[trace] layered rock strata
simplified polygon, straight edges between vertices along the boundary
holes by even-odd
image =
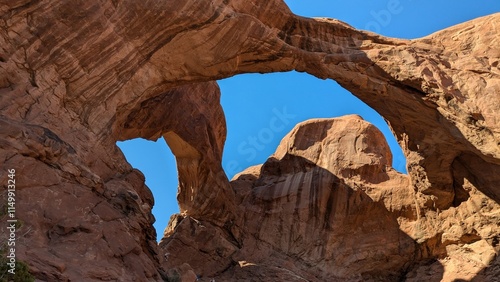
[[[498,225],[498,204],[473,187],[467,187],[471,197],[456,207],[436,212],[423,209],[416,204],[416,193],[411,185],[410,176],[402,174],[391,168],[392,154],[381,132],[358,116],[347,116],[343,118],[312,120],[299,124],[284,138],[274,154],[262,165],[249,168],[235,177],[231,183],[236,193],[239,212],[243,218],[241,239],[237,241],[208,222],[178,215],[173,217],[160,245],[162,251],[170,255],[164,265],[169,269],[188,261],[200,277],[225,281],[322,281],[421,281],[427,279],[434,281],[451,281],[474,278],[478,281],[494,281],[498,268],[496,261]]]
[[[416,40],[393,39],[358,30],[336,20],[295,17],[280,0],[150,1],[48,1],[14,0],[0,3],[0,160],[2,164],[0,180],[6,184],[7,169],[16,168],[18,232],[17,253],[37,279],[51,281],[90,280],[157,281],[169,278],[168,268],[179,268],[186,278],[191,271],[204,277],[267,280],[278,278],[321,280],[330,277],[355,280],[402,277],[411,280],[447,277],[489,279],[498,273],[500,153],[499,14],[483,17]],[[213,80],[247,72],[269,72],[290,70],[307,72],[323,79],[333,79],[385,116],[407,156],[408,176],[401,176],[385,166],[390,158],[378,149],[357,147],[381,141],[356,141],[344,155],[328,150],[333,143],[325,121],[299,127],[316,136],[296,132],[296,147],[281,146],[271,160],[230,184],[219,165],[225,136],[224,119]],[[178,201],[183,215],[175,216],[159,249],[156,243],[151,210],[153,198],[140,173],[129,166],[114,142],[139,137],[154,139],[163,136],[177,157],[180,181]],[[376,242],[369,240],[372,231],[376,239],[383,235],[380,224],[388,224],[388,248],[368,251]],[[375,264],[380,257],[389,259],[385,268]],[[366,239],[366,246],[355,245],[353,239]],[[351,118],[350,124],[353,128],[363,122]],[[304,238],[304,228],[312,228],[310,237]],[[342,233],[339,227],[354,228],[352,232]],[[342,265],[341,260],[357,262],[351,266]],[[301,177],[308,180],[301,186],[296,183]],[[303,249],[298,241],[314,248]],[[174,249],[167,261],[164,254]],[[321,150],[316,143],[329,147]],[[328,218],[315,217],[329,213]]]

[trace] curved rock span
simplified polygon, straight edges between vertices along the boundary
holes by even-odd
[[[9,169],[16,168],[17,259],[24,262],[33,276],[42,281],[129,281],[195,280],[240,281],[406,281],[470,279],[490,281],[498,277],[500,174],[500,76],[499,63],[500,13],[480,18],[416,40],[398,40],[359,30],[333,19],[309,19],[293,15],[280,0],[150,1],[50,1],[15,0],[0,3],[0,138],[1,182],[7,183]],[[356,116],[310,121],[297,125],[264,165],[247,169],[230,182],[220,167],[226,128],[215,80],[245,72],[270,72],[295,70],[333,79],[382,114],[392,128],[407,158],[408,175],[399,174],[390,167],[391,157],[380,131]],[[178,199],[182,214],[173,216],[159,246],[156,242],[151,211],[154,201],[141,173],[132,168],[115,145],[116,141],[139,137],[150,139],[164,138],[176,156],[179,174]]]

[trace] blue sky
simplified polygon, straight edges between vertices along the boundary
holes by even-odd
[[[223,166],[230,179],[235,174],[252,165],[262,163],[273,153],[280,141],[296,123],[312,118],[336,117],[348,114],[358,114],[378,127],[387,138],[394,156],[393,166],[401,172],[405,172],[405,160],[398,145],[384,121],[376,112],[331,80],[321,80],[304,73],[290,72],[286,73],[240,75],[219,81],[222,94],[221,102],[227,119],[228,134],[223,159]],[[294,13],[308,17],[327,17],[339,19],[359,29],[370,30],[387,36],[411,39],[421,37],[450,26],[484,15],[500,12],[500,0],[475,1],[443,0],[426,1],[422,0],[346,1],[320,0],[313,1],[295,0],[287,0],[286,2]],[[176,199],[177,183],[176,161],[162,138],[155,142],[138,139],[118,143],[130,164],[144,173],[148,187],[152,190],[155,198],[153,213],[156,218],[155,228],[160,239],[171,215],[179,211]]]

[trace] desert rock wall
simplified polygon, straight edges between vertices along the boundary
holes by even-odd
[[[25,261],[35,278],[50,281],[87,280],[160,281],[177,274],[173,270],[226,280],[323,280],[404,279],[417,281],[431,278],[491,280],[498,273],[500,137],[500,81],[498,39],[499,13],[458,25],[420,39],[400,40],[354,29],[345,23],[330,19],[309,19],[293,15],[282,1],[251,0],[179,1],[54,1],[14,0],[0,3],[0,154],[2,184],[7,178],[7,169],[17,169],[17,215],[22,223],[19,227],[18,260]],[[262,167],[251,168],[230,183],[220,165],[225,137],[225,122],[214,80],[246,72],[273,72],[292,70],[307,72],[321,79],[332,78],[380,113],[390,124],[407,157],[408,177],[390,169],[390,156],[378,131],[355,117],[299,125],[279,148]],[[176,155],[180,181],[178,199],[182,214],[174,216],[159,247],[156,243],[151,210],[154,200],[140,172],[131,168],[114,142],[139,137],[151,139],[164,138]]]

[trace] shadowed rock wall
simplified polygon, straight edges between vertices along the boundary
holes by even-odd
[[[499,14],[488,16],[415,40],[399,40],[357,30],[339,21],[328,19],[310,19],[294,16],[283,2],[255,0],[193,1],[46,1],[15,0],[0,2],[0,154],[2,183],[6,183],[8,168],[17,169],[17,215],[21,222],[17,253],[37,278],[44,280],[134,280],[142,281],[167,279],[167,270],[189,262],[196,274],[230,280],[254,277],[258,280],[289,279],[324,280],[328,277],[353,280],[403,277],[414,280],[447,277],[488,279],[498,273],[500,143]],[[282,146],[266,164],[229,183],[220,165],[225,133],[225,122],[213,80],[247,72],[269,72],[292,70],[307,72],[321,78],[332,78],[383,115],[391,126],[407,157],[408,176],[399,175],[387,166],[390,157],[377,133],[359,131],[363,122],[352,118],[342,121],[349,128],[343,141],[326,121],[299,126],[293,134],[296,146]],[[130,167],[114,142],[139,137],[154,139],[163,136],[177,157],[180,181],[178,198],[182,214],[173,218],[160,248],[156,245],[151,210],[153,198],[141,174]],[[316,142],[335,149],[321,149]],[[311,230],[307,239],[303,230]]]

